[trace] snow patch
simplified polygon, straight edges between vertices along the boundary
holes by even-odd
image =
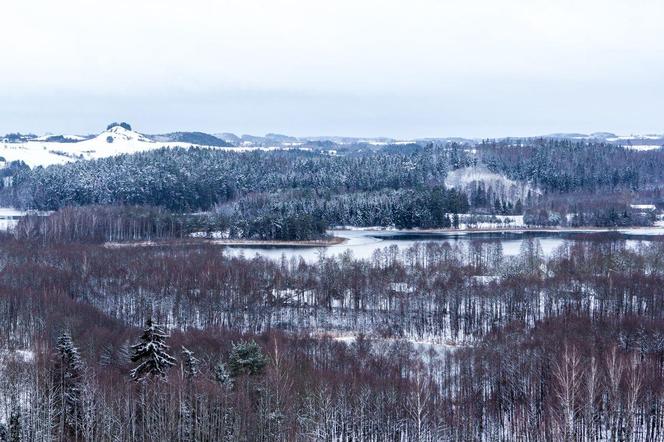
[[[624,148],[628,150],[639,151],[651,151],[658,150],[662,148],[662,146],[658,145],[625,145]]]
[[[491,187],[494,193],[500,196],[504,200],[514,202],[520,199],[524,202],[529,192],[536,194],[542,194],[539,190],[526,183],[520,182],[510,179],[503,175],[490,171],[485,165],[462,168],[450,171],[445,179],[445,186],[449,188],[454,188],[467,192],[479,183],[483,183],[486,189]]]

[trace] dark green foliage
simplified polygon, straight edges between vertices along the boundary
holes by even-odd
[[[163,135],[156,135],[152,137],[158,141],[164,141],[179,142],[204,146],[229,147],[233,145],[215,136],[201,132],[176,132]]]
[[[112,123],[107,126],[107,130],[109,130],[115,127],[119,126],[127,130],[132,130],[131,125],[125,122],[120,122],[122,123],[113,122],[115,123]]]
[[[255,341],[242,341],[244,342],[234,343],[229,359],[228,365],[230,369],[231,376],[236,377],[244,374],[253,375],[261,374],[268,362],[268,358],[263,353],[261,349]]]
[[[375,154],[347,157],[333,157],[302,151],[233,153],[206,149],[168,149],[17,172],[10,192],[15,206],[49,210],[70,206],[102,204],[149,205],[161,207],[176,212],[193,212],[223,206],[211,224],[201,218],[186,220],[193,223],[202,222],[198,229],[191,225],[189,231],[210,231],[229,230],[232,237],[286,240],[302,240],[320,238],[330,225],[394,225],[398,227],[447,227],[451,225],[450,214],[468,211],[468,201],[465,194],[444,188],[442,183],[449,167],[450,149],[430,146],[407,154]],[[463,151],[454,151],[457,163],[462,165],[468,162]]]
[[[347,157],[332,157],[302,151],[237,153],[206,149],[192,148],[188,149],[165,149],[36,169],[17,174],[15,181],[15,202],[18,206],[46,210],[53,210],[70,205],[109,204],[146,204],[163,207],[176,211],[208,210],[215,205],[256,193],[277,193],[297,189],[321,197],[359,192],[437,187],[441,185],[449,167],[447,150],[426,150],[410,155],[374,155]]]

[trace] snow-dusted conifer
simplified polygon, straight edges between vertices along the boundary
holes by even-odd
[[[214,377],[216,382],[225,387],[229,389],[233,386],[233,380],[230,372],[227,366],[224,362],[221,361],[215,365],[214,370]]]
[[[262,372],[268,361],[268,359],[263,353],[260,347],[254,340],[246,342],[234,343],[229,359],[229,367],[231,371],[231,375],[234,377],[244,374],[254,375]]]
[[[131,347],[133,353],[131,359],[132,362],[139,362],[139,365],[132,369],[130,373],[131,378],[137,381],[141,381],[150,376],[154,376],[165,377],[166,371],[176,363],[175,359],[166,352],[170,348],[165,344],[165,340],[169,337],[162,329],[159,325],[154,324],[152,320],[148,319],[145,328],[141,337],[141,342]]]
[[[74,431],[80,420],[81,402],[81,384],[84,365],[78,350],[74,344],[70,334],[65,331],[58,337],[56,347],[58,355],[58,372],[59,398],[60,430],[63,435],[69,431]]]
[[[199,359],[195,357],[193,352],[182,345],[182,369],[185,379],[193,379],[200,372],[199,367],[200,363]]]

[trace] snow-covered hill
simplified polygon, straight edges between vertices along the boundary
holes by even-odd
[[[183,147],[188,148],[194,146],[233,150],[250,150],[246,148],[210,146],[179,141],[157,141],[145,135],[118,125],[108,129],[96,136],[88,139],[77,136],[57,136],[41,137],[19,142],[0,142],[0,156],[7,162],[19,160],[23,161],[31,167],[61,164],[82,159],[93,159],[152,150],[164,147]]]

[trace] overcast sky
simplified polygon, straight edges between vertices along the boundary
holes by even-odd
[[[304,135],[390,136],[395,137],[532,135],[559,132],[612,131],[625,134],[664,132],[664,0],[471,0],[455,1],[327,0],[215,0],[110,0],[1,0],[0,5],[0,133],[14,131],[87,133],[98,132],[110,121],[127,120],[139,131],[150,133],[184,130],[262,134],[270,132]]]

